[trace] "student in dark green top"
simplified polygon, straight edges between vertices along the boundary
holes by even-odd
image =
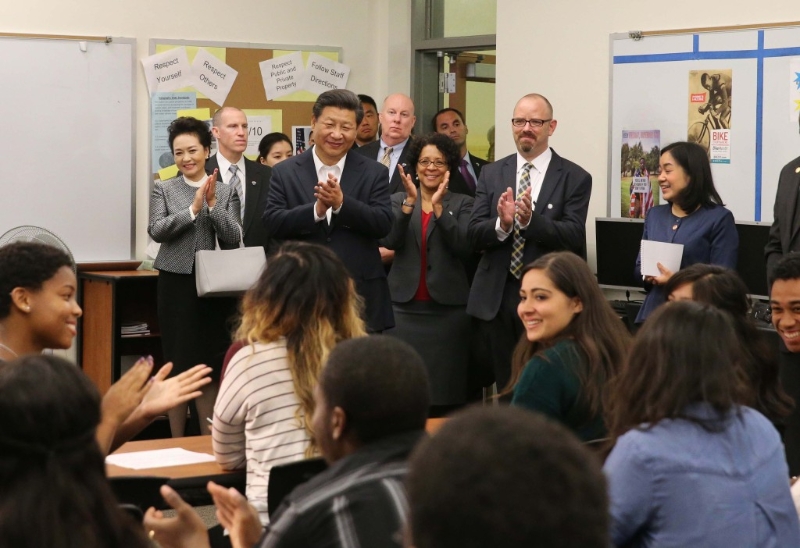
[[[522,276],[518,312],[525,331],[513,354],[511,380],[503,393],[513,393],[512,404],[542,413],[566,425],[583,441],[600,439],[606,436],[601,404],[607,382],[615,373],[624,359],[630,338],[626,329],[604,297],[586,262],[569,251],[547,254],[524,268]]]

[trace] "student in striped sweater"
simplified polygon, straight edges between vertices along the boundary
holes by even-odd
[[[287,242],[271,261],[255,285],[245,296],[242,306],[243,316],[235,338],[247,342],[231,359],[224,376],[214,410],[212,434],[216,459],[224,469],[247,469],[246,497],[259,512],[263,524],[267,524],[267,486],[272,466],[318,455],[309,422],[314,410],[313,392],[320,372],[330,350],[340,341],[365,335],[364,324],[360,317],[362,305],[346,268],[333,252],[321,246],[300,242]]]

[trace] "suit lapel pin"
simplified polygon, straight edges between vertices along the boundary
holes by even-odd
[[[453,212],[451,211],[448,212],[450,213],[448,214],[453,215]]]
[[[256,185],[256,181],[251,181],[251,185],[255,186]]]
[[[796,167],[795,173],[800,173],[800,167],[798,167],[797,169]]]
[[[547,209],[552,209],[553,207],[552,203],[550,203],[549,205],[548,203]]]

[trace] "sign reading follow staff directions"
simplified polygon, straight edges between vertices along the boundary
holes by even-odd
[[[264,61],[259,64],[261,71],[264,88],[268,100],[273,100],[300,90],[303,80],[304,72],[302,56],[301,52],[297,51],[292,53]]]
[[[327,58],[315,53],[311,53],[308,58],[303,85],[303,89],[315,93],[319,94],[332,89],[345,89],[350,71],[350,67]]]
[[[229,93],[238,74],[236,70],[209,53],[204,48],[199,48],[192,64],[192,78],[191,85],[221,107]]]
[[[180,47],[144,58],[142,62],[149,93],[173,91],[188,86],[191,78],[191,69],[185,47]]]

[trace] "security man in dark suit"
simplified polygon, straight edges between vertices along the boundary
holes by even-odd
[[[209,174],[218,168],[218,181],[228,185],[233,185],[239,196],[242,206],[241,216],[244,234],[244,244],[248,247],[263,246],[266,252],[270,251],[269,238],[261,220],[266,204],[272,168],[245,158],[243,154],[247,146],[248,126],[246,115],[242,110],[234,107],[223,107],[216,112],[212,121],[212,132],[218,144],[218,152],[206,161],[205,171]],[[226,245],[220,247],[227,248],[232,246]]]
[[[460,148],[460,162],[458,171],[452,172],[448,188],[452,192],[466,194],[474,197],[477,183],[482,167],[490,162],[470,154],[467,149],[467,135],[469,131],[463,114],[455,108],[444,108],[435,114],[432,119],[432,131],[446,135],[452,139]]]
[[[346,265],[355,282],[357,291],[365,301],[365,321],[370,332],[380,332],[395,325],[388,284],[378,248],[378,240],[390,232],[393,221],[386,167],[351,150],[363,112],[359,98],[349,90],[331,90],[320,94],[313,107],[311,123],[315,139],[313,148],[278,164],[274,167],[263,221],[270,237],[281,240],[294,239],[317,243],[331,248]]]
[[[549,138],[557,127],[551,104],[543,95],[529,93],[517,102],[511,122],[517,153],[485,166],[481,171],[468,233],[475,249],[484,252],[472,284],[466,312],[479,319],[479,334],[491,360],[498,389],[502,390],[509,383],[512,352],[524,330],[517,314],[522,266],[552,251],[571,251],[581,256],[586,257],[586,237],[585,228],[592,183],[591,175],[576,164],[559,156],[549,146]]]

